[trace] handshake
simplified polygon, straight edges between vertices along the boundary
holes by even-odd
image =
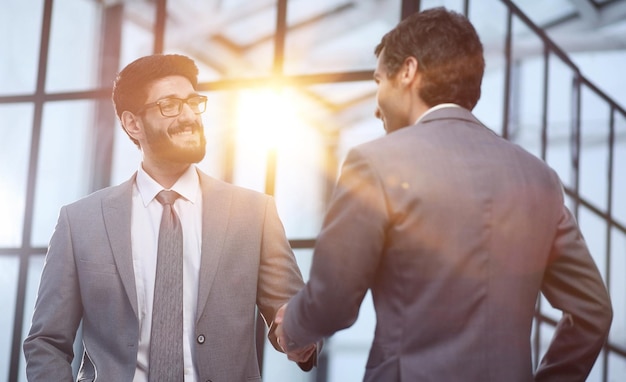
[[[284,315],[288,304],[285,304],[280,307],[276,314],[274,321],[276,325],[275,334],[277,338],[277,342],[283,352],[287,354],[288,359],[292,361],[297,362],[304,371],[310,370],[316,363],[316,358],[317,344],[313,343],[307,346],[300,348],[294,348],[295,344],[291,343],[291,345],[286,335],[282,324],[284,319]]]

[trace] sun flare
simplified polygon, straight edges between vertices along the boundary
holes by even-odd
[[[237,120],[238,142],[248,148],[253,146],[255,150],[262,150],[267,152],[282,148],[294,141],[295,136],[303,127],[304,123],[299,116],[299,107],[297,94],[293,90],[287,89],[254,89],[252,90],[242,91],[239,95],[237,107]]]

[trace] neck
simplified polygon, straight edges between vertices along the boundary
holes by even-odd
[[[157,164],[146,162],[145,159],[142,163],[142,167],[146,173],[162,186],[166,189],[170,189],[190,166],[190,164],[175,164],[171,163],[165,164]]]

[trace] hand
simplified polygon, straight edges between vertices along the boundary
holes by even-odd
[[[317,349],[317,345],[314,343],[304,347],[288,350],[288,340],[282,326],[287,305],[285,304],[280,307],[275,316],[276,329],[275,333],[277,337],[277,341],[279,345],[287,355],[289,360],[300,363],[308,361]]]
[[[303,363],[308,361],[315,352],[317,347],[318,346],[314,343],[303,348],[297,349],[286,353],[289,360],[299,363]]]

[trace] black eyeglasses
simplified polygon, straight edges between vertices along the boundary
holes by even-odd
[[[174,98],[166,98],[150,103],[143,105],[137,113],[138,115],[147,109],[156,106],[158,106],[162,116],[167,117],[176,117],[182,113],[183,105],[187,104],[195,114],[202,114],[206,109],[207,97],[202,95],[195,95],[186,99]]]

